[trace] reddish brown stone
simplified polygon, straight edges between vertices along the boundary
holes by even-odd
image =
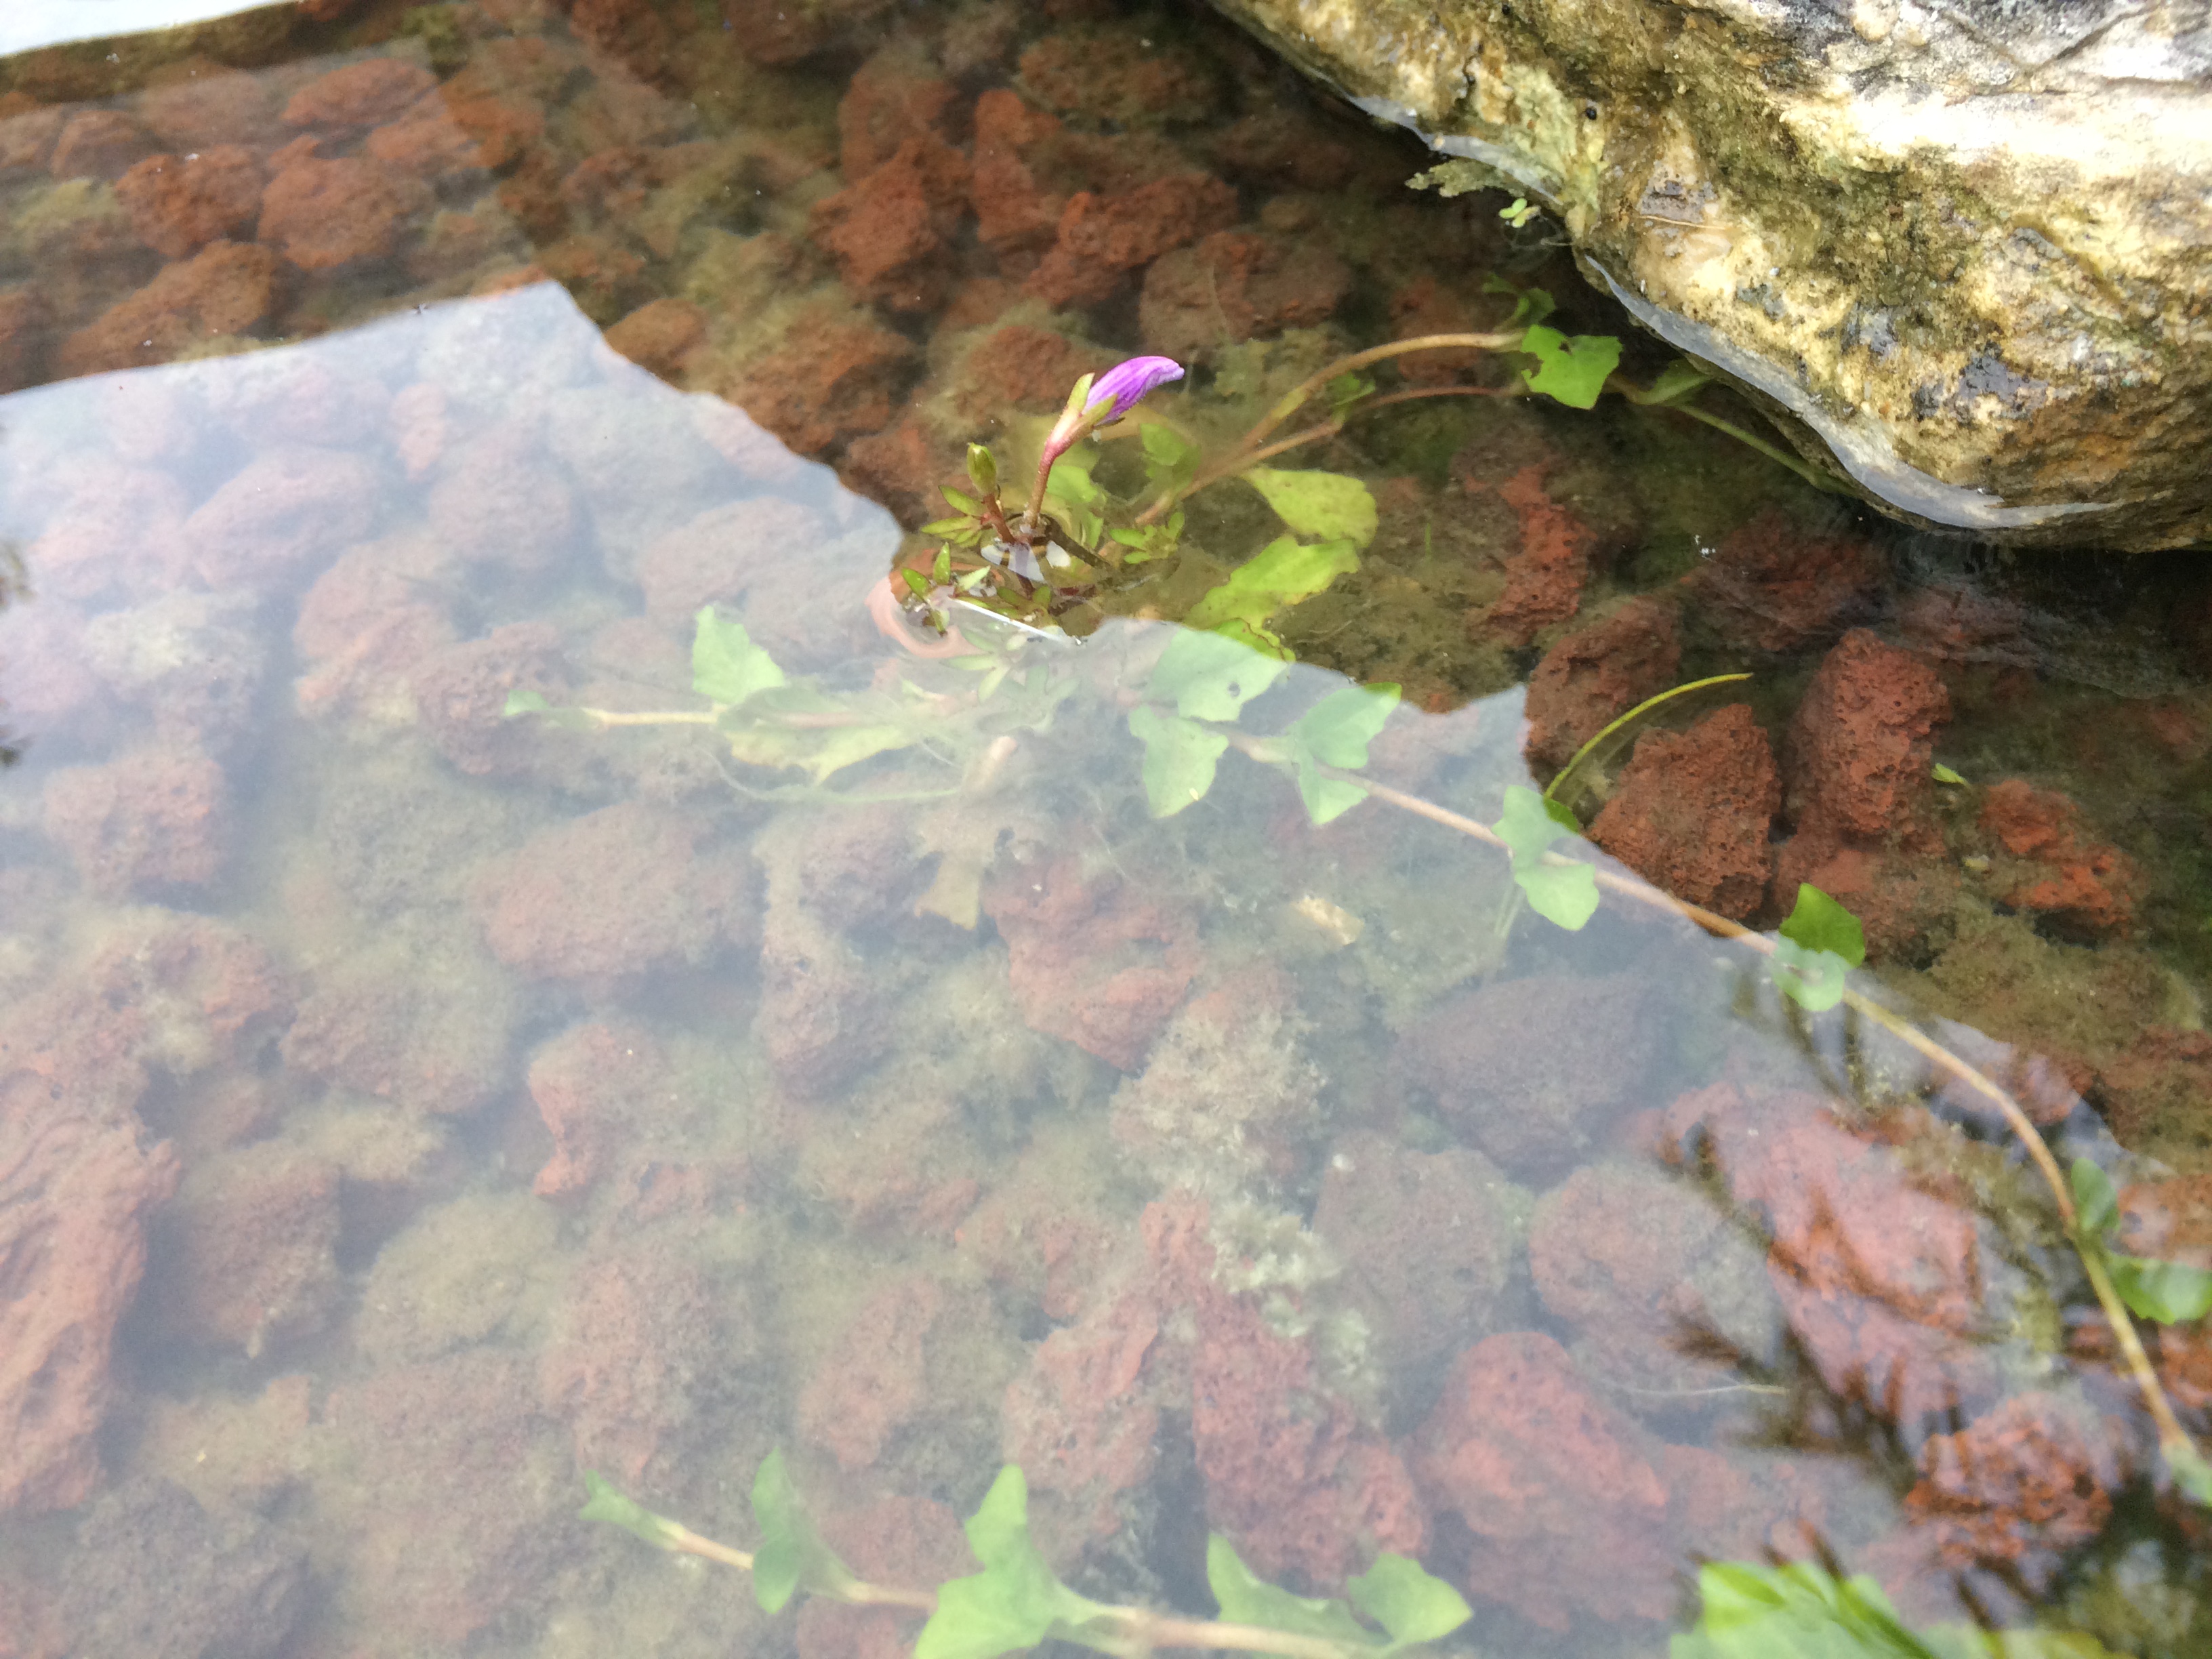
[[[939,487],[946,484],[967,491],[963,444],[958,440],[941,436],[932,426],[910,416],[885,431],[855,440],[848,447],[839,476],[860,494],[886,507],[902,525],[914,528],[945,515],[949,509]]]
[[[259,164],[250,149],[225,144],[185,157],[160,154],[136,163],[118,180],[117,193],[130,213],[134,230],[146,244],[167,259],[183,259],[209,242],[235,238],[252,228],[260,207],[263,182]]]
[[[801,319],[793,325],[790,343],[750,365],[727,394],[757,422],[802,455],[818,456],[849,438],[879,430],[891,421],[896,395],[909,377],[915,349],[904,337],[857,318]]]
[[[2037,1583],[2045,1581],[2064,1553],[2095,1538],[2111,1516],[2118,1470],[2101,1420],[2052,1395],[2027,1394],[2008,1400],[1957,1433],[1931,1436],[1919,1453],[1920,1481],[1905,1497],[1905,1512],[1946,1567],[2010,1570]]]
[[[832,1454],[846,1471],[859,1471],[874,1464],[893,1437],[920,1413],[927,1402],[926,1341],[945,1306],[945,1295],[935,1280],[916,1273],[888,1283],[863,1305],[802,1389],[798,1403],[798,1430],[806,1442]]]
[[[115,180],[153,147],[150,137],[137,120],[118,110],[81,109],[69,116],[55,142],[48,166],[57,179],[88,177]]]
[[[1333,315],[1352,288],[1352,271],[1325,242],[1243,231],[1222,231],[1205,238],[1194,247],[1174,250],[1154,261],[1146,275],[1139,306],[1139,330],[1146,350],[1185,362],[1209,361],[1223,345],[1278,333],[1287,328],[1316,326]]]
[[[229,1346],[257,1358],[267,1345],[312,1333],[328,1321],[342,1288],[337,1264],[339,1170],[319,1157],[265,1142],[204,1159],[195,1164],[157,1227],[155,1257],[145,1297],[155,1324],[167,1339],[192,1346]]]
[[[1683,735],[1656,730],[1644,734],[1609,799],[1589,828],[1591,839],[1668,893],[1738,921],[1747,920],[1764,902],[1775,862],[1770,833],[1781,799],[1779,777],[1766,737],[1747,704],[1734,704],[1708,714]]]
[[[198,751],[166,748],[57,772],[48,780],[43,801],[46,833],[68,852],[88,889],[108,898],[176,887],[202,887],[215,880],[228,850],[229,806],[227,782],[219,765]]]
[[[586,1190],[605,1172],[615,1156],[665,1101],[671,1090],[661,1048],[646,1030],[635,1025],[595,1023],[572,1028],[541,1048],[531,1059],[528,1089],[555,1146],[555,1153],[538,1174],[532,1189],[543,1198],[572,1198]]]
[[[139,100],[138,114],[165,149],[181,153],[228,144],[258,145],[270,142],[277,126],[276,111],[268,90],[254,75],[202,58],[170,64],[162,73],[169,77],[149,88]]]
[[[650,372],[673,381],[681,378],[687,360],[706,337],[708,314],[691,301],[665,296],[638,307],[609,327],[604,335],[610,348]]]
[[[1060,215],[1054,242],[1025,287],[1054,307],[1100,304],[1119,292],[1128,277],[1164,253],[1234,223],[1239,208],[1234,190],[1210,174],[1188,172],[1103,194],[1085,190],[1071,198]]]
[[[1505,587],[1483,618],[1483,628],[1510,645],[1527,646],[1541,632],[1571,619],[1579,609],[1595,537],[1578,515],[1553,499],[1544,486],[1545,465],[1524,466],[1496,487],[1498,495],[1519,520],[1519,545],[1504,558]]]
[[[578,38],[594,48],[617,57],[649,81],[664,71],[670,40],[668,27],[649,0],[576,0],[569,14],[570,27]]]
[[[1808,534],[1778,510],[1770,509],[1725,537],[1704,564],[1683,580],[1699,614],[1731,642],[1771,652],[1790,651],[1836,635],[1868,615],[1887,571],[1872,547],[1853,538]]]
[[[1031,166],[1031,153],[1051,144],[1064,131],[1057,118],[1031,108],[1014,92],[997,88],[982,94],[975,106],[972,198],[977,218],[977,238],[1001,261],[1041,253],[1053,243],[1066,201],[1041,187]]]
[[[857,298],[882,302],[895,311],[928,311],[941,304],[955,273],[948,246],[966,198],[969,170],[965,156],[932,137],[908,138],[890,158],[846,189],[817,204],[812,216],[812,239],[836,260],[841,276]]]
[[[1096,373],[1108,366],[1108,354],[1054,331],[1017,323],[1002,327],[980,340],[966,355],[954,383],[953,403],[963,419],[976,425],[1003,421],[1009,412],[1051,413],[1060,410],[1077,379],[1085,372]]]
[[[933,139],[944,145],[962,143],[960,93],[951,82],[933,74],[917,62],[893,51],[873,56],[855,71],[838,106],[839,165],[849,186],[886,163],[913,139]]]
[[[428,70],[402,58],[376,56],[331,71],[301,88],[289,101],[282,115],[285,125],[296,128],[323,128],[372,127],[393,118],[435,86],[435,78]]]
[[[37,290],[27,285],[0,289],[0,395],[40,383],[42,377],[53,331],[51,309]]]
[[[793,550],[812,545],[830,534],[828,525],[813,508],[779,496],[763,495],[709,510],[653,542],[637,560],[636,580],[643,590],[647,614],[672,629],[688,629],[701,606],[739,601],[763,569],[792,558]]]
[[[428,205],[428,193],[419,183],[376,161],[356,158],[331,161],[306,157],[295,160],[276,173],[263,193],[259,234],[264,241],[274,244],[295,264],[308,270],[327,270],[360,259],[380,258],[393,252],[412,217]]]
[[[358,455],[334,449],[283,444],[268,448],[244,467],[193,513],[184,527],[197,571],[211,586],[277,586],[365,535],[376,511],[380,486],[374,469]]]
[[[1921,658],[1886,644],[1868,630],[1850,632],[1823,659],[1794,717],[1789,747],[1789,805],[1801,830],[1817,824],[1850,839],[1869,842],[1893,842],[1918,852],[1941,849],[1942,841],[1934,823],[1933,735],[1950,719],[1950,699],[1940,678]]]
[[[0,119],[0,173],[46,168],[67,113],[64,109],[33,106],[19,110],[12,108]]]
[[[1058,30],[1028,48],[1019,59],[1018,76],[1024,91],[1055,112],[1121,127],[1215,119],[1224,98],[1218,71],[1212,61],[1170,43],[1143,40],[1127,27],[1091,28],[1079,27]]]
[[[1993,873],[1993,891],[2002,903],[2048,915],[2063,926],[2094,937],[2130,933],[2141,880],[2133,862],[2112,845],[2094,841],[2078,805],[2060,792],[2039,789],[2015,777],[1991,785],[1984,798],[1978,822],[2008,857]]]
[[[566,475],[535,434],[522,423],[491,423],[457,448],[441,470],[444,474],[429,492],[428,520],[442,543],[465,561],[528,573],[543,572],[564,558],[577,527],[578,513]]]
[[[500,776],[527,772],[546,750],[550,734],[536,722],[507,719],[503,710],[514,690],[531,691],[560,700],[568,691],[568,676],[558,630],[550,623],[540,621],[505,624],[483,637],[449,646],[420,659],[408,679],[414,708],[433,746],[451,765],[472,776]]]
[[[1555,641],[1529,678],[1525,705],[1528,730],[1523,750],[1532,767],[1547,774],[1565,766],[1580,747],[1614,718],[1676,683],[1680,659],[1674,608],[1662,600],[1646,596],[1632,599],[1605,617]]]
[[[275,308],[277,295],[277,261],[269,251],[256,245],[218,241],[210,244],[190,259],[165,266],[149,285],[108,309],[95,323],[69,336],[60,349],[59,364],[66,374],[87,374],[166,362],[202,342],[247,333],[264,321]]]

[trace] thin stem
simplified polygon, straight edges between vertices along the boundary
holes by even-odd
[[[1300,407],[1313,393],[1334,380],[1373,363],[1417,351],[1452,349],[1495,350],[1511,349],[1518,345],[1525,331],[1516,330],[1496,333],[1450,333],[1417,337],[1389,343],[1334,360],[1284,396],[1237,443],[1238,452],[1257,445]]]
[[[672,1531],[665,1546],[672,1551],[692,1554],[750,1572],[753,1568],[754,1558],[750,1553],[738,1550],[691,1531],[678,1523],[669,1522]]]
[[[672,711],[626,712],[580,707],[576,712],[590,718],[600,727],[639,726],[689,724],[714,725],[719,717],[716,711]]]
[[[1752,434],[1735,423],[1689,404],[1664,405],[1729,435],[1797,474],[1814,487],[1831,495],[1847,495],[1851,493],[1842,484],[1802,459]]]
[[[1650,710],[1676,697],[1717,684],[1740,682],[1753,677],[1747,672],[1711,677],[1679,685],[1642,702],[1609,723],[1582,745],[1543,791],[1545,799],[1555,799],[1562,785],[1577,768],[1606,738]]]
[[[2111,1279],[2099,1251],[2082,1248],[2078,1251],[2092,1285],[2157,1427],[2161,1450],[2170,1460],[2197,1455],[2196,1445],[2174,1413],[2128,1312]]]
[[[1343,1659],[1359,1650],[1344,1640],[1217,1621],[1188,1620],[1157,1614],[1143,1608],[1114,1609],[1127,1624],[1141,1652],[1161,1647],[1206,1649],[1286,1656],[1288,1659]]]

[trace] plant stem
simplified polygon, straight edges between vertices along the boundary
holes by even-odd
[[[1663,405],[1724,433],[1791,471],[1815,488],[1832,495],[1850,495],[1853,492],[1832,477],[1800,458],[1724,419],[1686,404]]]
[[[718,718],[717,711],[673,711],[623,712],[591,708],[579,708],[576,712],[588,717],[602,728],[688,724],[714,725]]]
[[[1745,681],[1753,677],[1747,672],[1711,677],[1679,685],[1642,702],[1612,721],[1582,745],[1542,793],[1547,800],[1556,799],[1560,787],[1601,742],[1647,712],[1675,697],[1717,684]]]

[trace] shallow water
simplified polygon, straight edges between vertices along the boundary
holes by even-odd
[[[1194,365],[1147,408],[1218,442],[1332,355],[1407,332],[1495,325],[1509,306],[1468,272],[1548,288],[1568,333],[1621,331],[1536,226],[1399,188],[1423,163],[1195,11],[990,5],[775,16],[487,0],[21,58],[0,65],[0,537],[16,559],[0,641],[0,1654],[891,1653],[917,1624],[887,1609],[759,1613],[744,1580],[575,1519],[587,1469],[704,1534],[749,1547],[753,1470],[777,1446],[830,1542],[868,1577],[922,1589],[973,1570],[957,1528],[1007,1462],[1025,1469],[1038,1542],[1083,1594],[1206,1616],[1206,1534],[1302,1593],[1328,1594],[1391,1549],[1464,1590],[1468,1650],[1581,1658],[1656,1655],[1696,1622],[1701,1562],[1817,1561],[1875,1578],[1910,1624],[2077,1632],[2120,1654],[2203,1650],[2206,1510],[2185,1498],[2034,1166],[1987,1100],[1852,1010],[1806,1015],[1779,995],[1758,952],[1620,894],[1575,933],[1530,914],[1498,849],[1415,810],[1431,802],[1486,825],[1615,712],[1671,684],[1749,671],[1636,728],[1566,790],[1600,841],[1682,896],[1771,929],[1809,880],[1860,913],[1872,948],[1856,984],[2010,1090],[2056,1148],[2112,1173],[2126,1250],[2212,1263],[2205,814],[2212,803],[2212,587],[2189,562],[2005,555],[1908,535],[1680,418],[1486,395],[1403,402],[1275,463],[1359,477],[1381,509],[1358,568],[1273,621],[1298,659],[1234,724],[1267,739],[1354,678],[1404,688],[1362,775],[1390,788],[1316,827],[1291,769],[1231,750],[1198,803],[1158,817],[1131,724],[1180,615],[1283,527],[1241,483],[1194,496],[1182,560],[1120,568],[1041,640],[961,612],[965,661],[871,599],[980,438],[1017,471],[1075,374],[1151,349]],[[788,677],[773,714],[708,725],[691,653],[704,605]],[[2166,1392],[2201,1437],[2212,1348],[2144,1327]],[[1510,368],[1470,363],[1384,387],[1512,389]],[[1133,489],[1136,446],[1106,444],[1098,477]]]

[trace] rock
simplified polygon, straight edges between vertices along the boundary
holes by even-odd
[[[556,1148],[536,1177],[532,1190],[542,1198],[574,1197],[592,1185],[672,1094],[666,1063],[658,1042],[643,1029],[635,1025],[595,1023],[572,1028],[538,1049],[532,1057],[527,1077],[529,1091]]]
[[[1119,293],[1127,279],[1161,255],[1233,223],[1238,210],[1234,190],[1209,173],[1188,173],[1158,179],[1128,188],[1102,192],[1082,191],[1071,197],[1060,215],[1053,243],[1025,287],[1054,308],[1102,304]]]
[[[139,1477],[121,1486],[92,1506],[76,1528],[76,1548],[66,1555],[56,1604],[56,1622],[71,1652],[143,1656],[143,1659],[268,1659],[283,1650],[310,1601],[307,1551],[264,1520],[249,1514],[211,1515],[182,1487],[158,1478]]]
[[[2016,777],[1993,784],[1985,794],[1978,820],[2005,857],[1990,872],[1991,891],[2000,902],[2048,917],[2061,927],[2092,938],[2129,933],[2142,881],[2133,861],[2112,846],[2094,841],[2079,806],[2060,792],[2039,789]]]
[[[1311,237],[1292,240],[1261,232],[1222,231],[1206,237],[1194,246],[1173,251],[1155,260],[1146,275],[1139,306],[1139,331],[1146,350],[1187,363],[1207,362],[1225,344],[1278,333],[1289,327],[1312,327],[1328,320],[1352,289],[1352,270],[1325,243]]]
[[[410,220],[429,205],[428,191],[417,181],[376,160],[356,157],[325,161],[311,155],[295,159],[276,173],[262,194],[259,239],[278,248],[293,264],[310,271],[325,270],[356,261],[380,258],[394,252]]]
[[[1794,651],[1816,641],[1832,639],[1847,627],[1868,619],[1887,573],[1882,560],[1868,543],[1849,536],[1808,534],[1777,509],[1769,509],[1728,535],[1682,585],[1692,596],[1696,615],[1732,643],[1769,652]]]
[[[285,125],[296,128],[372,127],[390,120],[436,86],[435,77],[425,68],[400,58],[374,57],[332,70],[307,83],[292,96],[282,114]]]
[[[683,299],[665,297],[646,303],[607,328],[604,336],[609,347],[649,372],[672,380],[680,380],[689,357],[706,339],[708,318],[702,308]]]
[[[948,145],[960,143],[965,137],[959,89],[950,81],[930,72],[926,64],[892,49],[877,53],[854,72],[837,107],[840,167],[849,185],[890,161],[911,139],[933,138]]]
[[[1024,52],[1018,64],[1018,82],[1024,92],[1058,114],[1118,129],[1172,124],[1195,124],[1214,118],[1224,99],[1215,64],[1198,52],[1170,43],[1144,40],[1127,27],[1078,26],[1057,29]]]
[[[376,471],[359,455],[310,446],[286,444],[273,447],[257,455],[194,512],[184,527],[196,569],[211,586],[282,586],[363,536],[374,520],[381,491]]]
[[[88,890],[108,898],[174,888],[204,887],[215,880],[228,853],[230,811],[228,782],[220,766],[202,751],[165,747],[123,755],[113,761],[58,770],[48,779],[43,800],[46,833],[69,853]]]
[[[1010,324],[979,338],[965,355],[953,381],[953,401],[962,420],[976,424],[1002,422],[1008,412],[1057,413],[1080,374],[1103,371],[1109,364],[1107,353],[1051,330],[1025,324]]]
[[[144,1297],[156,1329],[169,1340],[195,1346],[228,1346],[258,1359],[267,1346],[314,1333],[335,1310],[341,1287],[335,1253],[339,1232],[339,1170],[324,1158],[275,1143],[262,1142],[202,1159],[191,1168],[174,1202],[159,1216],[153,1232],[154,1260]]]
[[[945,1292],[932,1277],[918,1273],[902,1276],[884,1285],[861,1306],[799,1392],[797,1415],[799,1432],[807,1443],[834,1455],[842,1468],[853,1473],[873,1466],[894,1437],[915,1420],[928,1404],[926,1342],[946,1305]]]
[[[1502,560],[1506,578],[1503,591],[1480,617],[1470,620],[1470,634],[1490,633],[1510,646],[1527,647],[1540,635],[1577,615],[1596,538],[1580,515],[1553,497],[1544,484],[1549,465],[1540,463],[1524,466],[1493,487],[1518,522],[1518,544]]]
[[[548,731],[540,722],[512,719],[504,713],[510,693],[522,690],[556,698],[567,695],[567,678],[558,630],[549,622],[507,623],[483,638],[446,646],[422,657],[406,682],[415,712],[437,752],[460,772],[478,777],[526,774],[549,756],[559,757],[568,734]]]
[[[1899,516],[1993,539],[2129,548],[2180,546],[2212,525],[2212,478],[2198,463],[2212,386],[2212,145],[2171,138],[2204,120],[2212,60],[2195,6],[2042,0],[1962,11],[1874,0],[1852,7],[1794,0],[1711,14],[1654,0],[1589,0],[1510,12],[1485,0],[1397,1],[1348,9],[1318,0],[1219,0],[1220,9],[1370,112],[1413,127],[1481,182],[1523,192],[1565,225],[1588,276],[1673,345],[1715,366],[1795,426],[1791,435]]]
[[[974,1561],[955,1514],[942,1504],[927,1498],[888,1494],[860,1507],[825,1516],[821,1522],[823,1539],[854,1571],[878,1583],[942,1583],[970,1572]],[[808,1597],[799,1609],[793,1634],[799,1659],[889,1659],[909,1650],[915,1628],[914,1613],[889,1608],[846,1606],[822,1597]]]
[[[258,246],[220,241],[209,244],[190,260],[165,266],[151,283],[108,309],[95,323],[69,336],[61,347],[58,363],[66,374],[79,375],[167,362],[197,345],[246,333],[264,322],[276,307],[278,264],[269,251]]]
[[[1658,1065],[1644,983],[1633,976],[1589,980],[1540,975],[1453,994],[1402,1039],[1401,1063],[1407,1083],[1430,1098],[1440,1115],[1511,1175],[1522,1179],[1551,1177],[1589,1151],[1637,1099],[1638,1081]]]
[[[184,60],[167,66],[167,78],[149,88],[139,99],[137,114],[163,147],[179,153],[229,144],[253,146],[274,144],[277,115],[270,93],[256,76],[202,58]]]
[[[119,110],[80,109],[69,116],[55,142],[48,166],[56,179],[91,178],[115,180],[151,148],[150,137],[137,120]]]
[[[1611,797],[1589,828],[1591,840],[1673,896],[1739,921],[1747,921],[1764,904],[1775,860],[1769,837],[1781,798],[1779,777],[1765,734],[1746,704],[1733,704],[1706,715],[1685,733],[1650,731],[1642,736]]]
[[[441,539],[469,562],[494,564],[525,574],[540,574],[562,561],[568,551],[579,519],[567,480],[536,433],[520,422],[491,425],[456,448],[447,459],[428,500],[428,520]]]
[[[742,855],[729,848],[701,848],[697,826],[690,817],[635,803],[622,803],[542,831],[482,881],[477,903],[489,947],[501,961],[533,978],[601,980],[702,962],[727,945],[753,933],[757,915],[750,871]]]
[[[969,167],[964,155],[927,136],[910,138],[885,162],[812,210],[812,239],[836,260],[846,285],[860,300],[882,302],[896,312],[927,312],[940,307],[957,271],[949,251],[967,195]]]
[[[471,946],[405,932],[386,932],[373,945],[351,953],[318,973],[281,1045],[286,1065],[303,1074],[425,1115],[449,1115],[472,1111],[507,1083],[517,1000],[506,977]]]
[[[140,239],[167,259],[183,259],[213,240],[237,239],[252,227],[260,209],[263,184],[261,167],[252,151],[239,145],[222,145],[183,157],[168,154],[152,155],[133,165],[117,181],[116,190]]]
[[[2111,1426],[2094,1413],[2052,1394],[2027,1393],[2009,1399],[1956,1433],[1930,1436],[1918,1455],[1921,1479],[1905,1497],[1904,1510],[1919,1537],[1946,1569],[1978,1568],[2014,1573],[2033,1590],[2047,1584],[2064,1554],[2099,1535],[2112,1514],[2121,1473]]]
[[[179,591],[135,608],[103,613],[87,624],[82,639],[87,664],[117,700],[143,706],[163,744],[223,752],[247,732],[264,679],[269,647],[258,626],[257,606],[250,596]]]
[[[45,364],[53,331],[52,313],[48,304],[36,289],[22,285],[0,289],[0,396],[43,381]]]
[[[368,714],[396,725],[412,720],[417,709],[409,678],[418,666],[456,641],[457,631],[447,609],[430,585],[450,577],[451,563],[419,536],[368,542],[342,555],[329,566],[301,598],[291,639],[304,671],[294,684],[299,712],[312,718],[334,712]]]
[[[1675,610],[1662,600],[1639,595],[1602,618],[1556,640],[1530,675],[1525,704],[1528,729],[1523,752],[1539,772],[1556,772],[1614,718],[1676,683],[1680,658]]]
[[[793,451],[817,457],[846,439],[881,429],[892,420],[896,395],[909,379],[916,349],[906,338],[852,313],[794,319],[787,343],[747,367],[724,394]]]

